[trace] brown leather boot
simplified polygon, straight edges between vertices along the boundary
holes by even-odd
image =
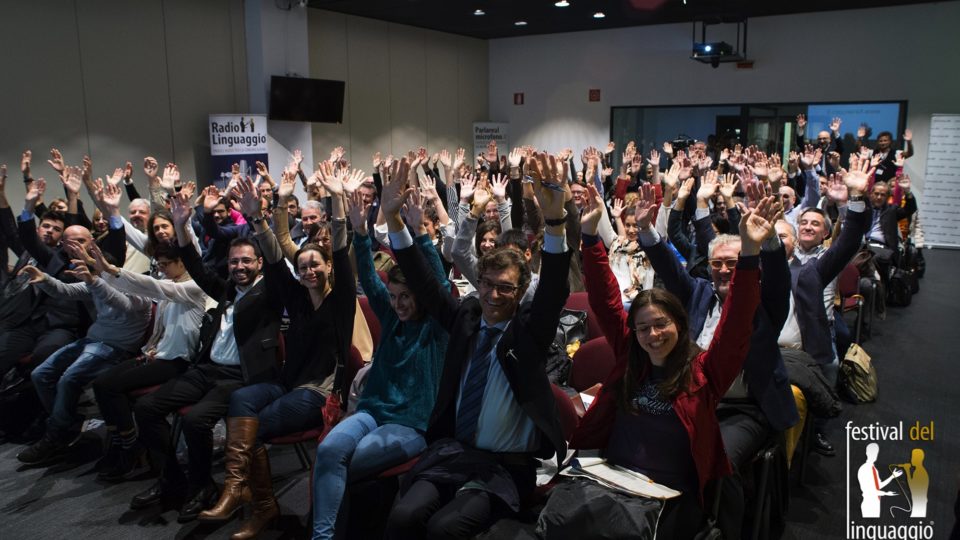
[[[207,522],[222,522],[232,519],[235,513],[242,508],[242,505],[250,500],[251,496],[248,486],[252,450],[255,443],[258,429],[258,417],[237,417],[227,419],[227,440],[225,446],[225,483],[218,502],[214,507],[199,514],[198,519]]]
[[[265,447],[261,445],[254,450],[250,468],[249,483],[253,498],[252,506],[253,512],[251,518],[242,522],[239,530],[231,536],[231,540],[245,540],[254,538],[271,522],[279,515],[279,509],[273,492],[269,458]]]

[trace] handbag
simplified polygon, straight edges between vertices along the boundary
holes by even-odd
[[[847,351],[840,367],[840,386],[853,401],[860,403],[874,402],[878,396],[878,379],[876,370],[872,363],[871,358],[861,346],[853,342]]]

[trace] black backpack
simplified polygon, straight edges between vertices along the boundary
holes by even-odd
[[[886,300],[887,305],[895,307],[904,307],[909,306],[912,300],[913,290],[918,287],[915,276],[912,272],[898,268],[894,268],[887,283]]]

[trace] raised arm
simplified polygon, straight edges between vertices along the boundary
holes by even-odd
[[[209,296],[218,301],[225,295],[228,284],[215,273],[207,269],[203,263],[199,252],[193,242],[193,236],[188,230],[192,210],[191,203],[183,193],[177,193],[170,197],[172,215],[182,260],[189,274],[200,288]]]
[[[667,247],[651,224],[656,203],[655,191],[652,185],[646,184],[641,187],[640,196],[635,210],[638,229],[638,238],[642,247],[650,259],[651,264],[655,272],[663,281],[667,289],[678,297],[687,306],[694,289],[696,281],[682,266],[673,251]]]
[[[362,196],[356,192],[350,199],[350,208],[349,213],[354,233],[353,242],[358,278],[371,307],[381,322],[385,320],[386,315],[392,310],[386,285],[380,280],[374,266],[370,240],[368,235],[366,215],[369,210],[369,205],[364,205]]]

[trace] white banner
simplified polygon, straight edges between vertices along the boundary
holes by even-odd
[[[496,141],[499,155],[507,155],[510,151],[508,133],[509,123],[504,123],[483,122],[473,124],[473,158],[467,160],[468,165],[475,163],[476,157],[481,154],[486,154],[487,147],[488,143],[492,140]]]
[[[929,144],[923,193],[921,203],[921,215],[925,244],[932,246],[960,247],[960,115],[934,114],[931,118]]]
[[[267,154],[267,115],[254,114],[240,115],[233,114],[229,115],[209,115],[209,129],[211,152],[211,156],[249,154]]]

